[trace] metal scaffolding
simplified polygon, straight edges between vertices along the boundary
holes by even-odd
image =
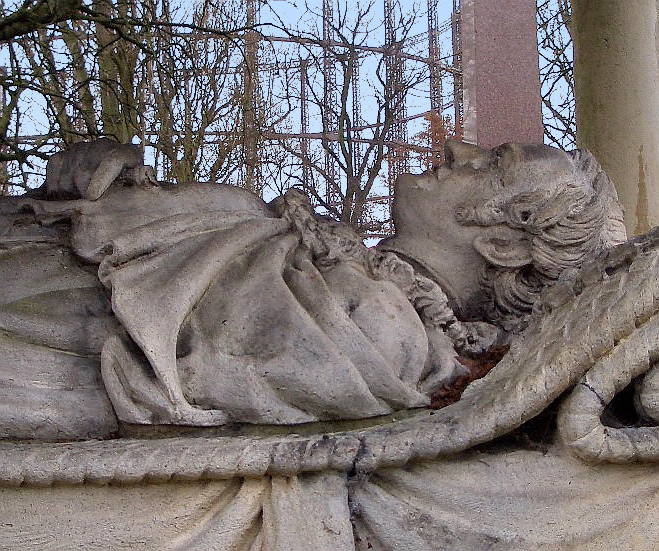
[[[427,0],[427,31],[405,40],[396,37],[394,0],[383,0],[385,40],[383,46],[350,45],[349,52],[343,51],[349,46],[336,39],[335,9],[332,0],[322,0],[322,38],[320,43],[310,39],[287,36],[260,36],[262,42],[277,43],[294,43],[321,50],[322,94],[323,107],[320,112],[322,131],[317,133],[310,132],[310,97],[309,58],[304,58],[287,66],[299,68],[299,115],[299,134],[287,132],[286,136],[297,138],[299,145],[303,186],[308,189],[314,178],[310,157],[312,140],[321,140],[325,186],[325,199],[328,204],[335,204],[340,201],[340,172],[337,160],[339,151],[336,145],[338,117],[337,58],[350,55],[352,128],[345,129],[351,134],[353,159],[359,159],[369,139],[362,137],[362,132],[375,126],[365,125],[361,115],[362,103],[360,69],[363,55],[383,55],[385,68],[385,98],[393,120],[387,136],[387,186],[391,197],[393,184],[398,176],[410,170],[410,152],[419,149],[409,143],[408,124],[411,120],[433,113],[441,117],[445,108],[442,82],[445,74],[451,74],[453,81],[453,97],[448,104],[454,106],[456,130],[460,127],[462,116],[460,29],[460,0],[453,0],[453,12],[450,20],[440,25],[437,7],[439,0]],[[245,133],[246,184],[251,190],[254,186],[256,166],[257,136],[250,132],[249,126],[256,121],[257,102],[253,99],[258,87],[258,71],[270,70],[266,65],[258,66],[259,43],[252,32],[245,33],[245,101],[250,106],[244,117]],[[403,84],[407,62],[423,63],[428,66],[430,111],[408,116],[406,90]],[[452,32],[452,65],[447,65],[441,58],[440,35],[448,30]],[[257,0],[248,0],[246,4],[248,12],[248,26],[257,24]],[[427,41],[427,56],[414,55],[405,50]]]
[[[325,108],[321,111],[323,135],[325,134],[323,146],[325,155],[326,187],[325,195],[327,204],[333,204],[340,200],[338,169],[336,159],[337,152],[334,141],[329,137],[337,131],[337,114],[336,110],[337,100],[337,91],[336,68],[332,48],[330,44],[334,38],[334,13],[332,0],[323,0],[322,9],[322,29],[323,51],[322,69],[323,73],[323,100]]]
[[[354,50],[351,54],[351,77],[352,109],[353,155],[353,159],[359,161],[362,157],[362,152],[363,144],[353,139],[359,136],[354,135],[354,129],[362,126],[363,122],[361,112],[361,107],[362,99],[360,91],[360,55]],[[353,166],[353,177],[355,176],[356,168],[357,167]]]
[[[305,58],[300,60],[300,127],[301,131],[300,140],[300,144],[302,171],[302,181],[304,189],[309,189],[312,183],[312,179],[311,168],[309,160],[310,149],[309,128],[308,95],[307,89],[309,81],[308,78],[308,70],[309,60]]]
[[[244,162],[241,184],[259,195],[263,189],[260,164],[261,150],[266,143],[292,141],[298,149],[299,180],[306,189],[317,189],[322,182],[324,190],[324,203],[339,206],[346,180],[359,177],[357,166],[371,145],[376,143],[386,150],[384,184],[370,201],[390,205],[394,182],[401,173],[409,172],[411,155],[433,155],[434,142],[428,147],[412,142],[409,129],[412,122],[433,114],[442,118],[448,108],[454,107],[456,131],[460,126],[463,114],[462,105],[460,1],[453,0],[453,14],[441,24],[438,19],[438,3],[449,0],[427,0],[427,30],[411,37],[398,36],[396,12],[400,7],[395,0],[382,0],[384,27],[384,44],[347,43],[337,30],[337,0],[323,0],[320,27],[321,36],[312,38],[292,35],[268,35],[260,31],[262,0],[244,0],[246,31],[230,36],[232,42],[242,44],[240,60],[231,70],[239,76],[238,93],[241,115],[235,130],[205,131],[204,140],[212,145],[229,136],[238,137]],[[299,83],[299,97],[287,100],[299,103],[289,108],[296,115],[294,124],[287,123],[282,130],[263,126],[271,106],[266,105],[261,87],[267,76],[283,68],[287,70],[285,86]],[[384,120],[368,123],[364,117],[369,105],[369,81],[362,75],[381,62],[384,67]],[[406,72],[412,67],[427,70],[427,108],[408,115]],[[266,63],[264,53],[266,46],[272,49],[289,45],[299,46],[299,57],[282,62]],[[152,100],[153,59],[144,69],[141,102],[144,107]],[[442,58],[440,39],[447,32],[451,33],[452,52]],[[177,31],[177,35],[206,40],[213,37],[207,31]],[[158,131],[145,125],[140,136],[143,144]],[[345,162],[345,149],[337,143],[339,139],[350,140],[347,149],[352,157],[352,165]],[[443,83],[452,79],[452,97],[443,98]],[[39,140],[39,136],[22,136],[16,140],[23,143]],[[343,67],[341,82],[337,84],[337,67]],[[380,58],[376,63],[369,62],[374,57]],[[345,79],[349,78],[349,94]]]
[[[258,154],[259,128],[257,111],[260,105],[259,96],[259,48],[260,34],[254,30],[248,30],[245,35],[244,43],[245,49],[243,68],[243,93],[242,102],[243,122],[242,126],[245,169],[245,179],[244,184],[246,188],[258,194],[261,190],[260,178],[258,178],[258,171],[259,163]],[[248,28],[255,29],[258,22],[258,0],[246,0],[246,20]]]
[[[439,66],[440,57],[439,32],[439,25],[437,13],[437,0],[427,0],[428,36],[428,53],[430,77],[429,84],[431,110],[436,112],[441,115],[441,111],[443,103],[442,92],[442,72]]]
[[[394,24],[394,0],[384,0],[385,30],[385,66],[386,70],[385,87],[385,99],[389,104],[389,108],[393,117],[390,135],[391,139],[396,145],[390,149],[388,157],[388,182],[390,201],[393,196],[393,186],[399,175],[409,171],[409,150],[404,146],[408,143],[407,126],[406,91],[402,85],[405,68],[405,60],[399,55],[402,51],[403,43],[397,40],[396,31]]]

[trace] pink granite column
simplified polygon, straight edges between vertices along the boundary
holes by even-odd
[[[464,101],[464,140],[486,147],[491,147],[507,142],[542,143],[543,137],[538,60],[535,1],[530,0],[462,0],[462,49]]]

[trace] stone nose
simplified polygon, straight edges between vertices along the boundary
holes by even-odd
[[[445,146],[445,155],[446,163],[449,168],[471,167],[476,169],[481,168],[487,163],[490,155],[490,151],[473,144],[455,140],[448,140]]]

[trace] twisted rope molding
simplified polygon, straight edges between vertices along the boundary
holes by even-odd
[[[423,410],[405,419],[367,429],[310,436],[260,437],[186,437],[151,440],[124,439],[67,443],[0,443],[0,486],[47,486],[55,484],[93,484],[207,480],[270,475],[293,475],[305,472],[335,470],[353,474],[454,454],[511,431],[541,412],[566,389],[575,385],[584,374],[602,358],[612,353],[638,331],[644,331],[642,338],[659,340],[657,318],[659,314],[659,233],[658,229],[643,237],[612,249],[601,259],[586,266],[573,281],[559,283],[549,290],[538,304],[528,329],[514,342],[509,353],[488,376],[470,385],[459,402],[435,412]],[[617,458],[599,456],[590,459],[613,460]]]
[[[647,372],[659,356],[659,315],[655,315],[627,338],[609,354],[600,359],[585,375],[562,405],[558,417],[558,434],[567,446],[577,455],[587,461],[609,461],[619,463],[635,461],[659,461],[659,427],[627,427],[615,428],[604,425],[601,419],[606,406],[635,378]]]

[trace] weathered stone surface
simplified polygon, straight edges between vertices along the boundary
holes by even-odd
[[[445,294],[434,282],[415,273],[412,267],[391,254],[367,249],[353,231],[340,224],[314,216],[306,198],[292,190],[269,206],[248,191],[228,186],[183,185],[171,187],[144,186],[133,181],[117,180],[96,200],[76,199],[67,201],[27,199],[14,202],[16,210],[7,214],[8,233],[16,233],[16,213],[24,213],[25,224],[40,227],[68,221],[71,251],[83,261],[98,265],[98,278],[111,295],[111,311],[122,328],[105,335],[101,359],[103,381],[119,420],[130,423],[210,426],[233,422],[290,424],[332,419],[358,419],[429,404],[428,393],[465,369],[454,359],[459,351],[482,350],[496,337],[496,328],[462,325],[448,308]],[[69,187],[72,170],[79,188],[81,179],[94,177],[94,161],[103,172],[96,143],[56,156],[43,193],[57,197],[62,186]],[[34,262],[16,266],[19,276],[28,281],[35,270]],[[123,158],[115,147],[107,152],[107,158]]]
[[[115,434],[118,428],[116,417],[101,377],[99,355],[104,342],[117,329],[117,325],[99,281],[93,272],[84,268],[67,247],[54,243],[20,243],[0,250],[0,278],[3,282],[0,305],[0,438],[51,440],[101,438]]]
[[[395,551],[475,550],[512,551],[566,550],[571,549],[594,551],[618,550],[651,551],[655,549],[659,534],[656,518],[659,513],[659,470],[649,465],[601,466],[596,469],[556,450],[542,451],[506,449],[475,452],[459,456],[454,459],[423,464],[407,469],[383,470],[351,490],[350,501],[355,518],[356,550]]]
[[[0,499],[8,504],[6,548],[66,548],[225,549],[526,549],[654,549],[658,533],[644,521],[657,513],[657,479],[650,463],[659,460],[656,365],[659,360],[659,229],[627,243],[613,186],[587,152],[565,153],[541,146],[506,145],[491,151],[452,143],[447,164],[436,173],[403,177],[396,188],[396,236],[370,250],[349,227],[315,216],[303,195],[293,190],[268,205],[246,191],[224,186],[156,186],[138,174],[113,180],[97,199],[46,200],[27,197],[0,200],[0,273],[10,282],[0,300],[0,438]],[[505,344],[511,349],[487,376],[469,385],[459,401],[438,411],[421,408],[437,385],[449,384],[464,368],[457,359]],[[106,515],[97,530],[88,530],[90,508],[105,508]],[[126,519],[134,506],[145,514],[132,524]],[[247,430],[231,421],[262,423]],[[169,433],[154,424],[174,425]]]
[[[46,551],[97,549],[200,550],[256,549],[266,551],[348,550],[435,551],[445,549],[527,551],[566,549],[655,551],[659,532],[655,517],[659,514],[659,473],[653,465],[601,465],[595,468],[555,449],[547,450],[484,450],[402,469],[385,469],[367,479],[346,481],[346,476],[330,473],[287,477],[235,478],[227,481],[150,483],[127,486],[61,486],[50,488],[0,488],[3,530],[0,549],[11,551],[28,548]]]
[[[616,185],[625,213],[625,222],[630,236],[645,233],[659,223],[659,191],[656,185],[659,174],[659,88],[657,22],[657,2],[652,0],[640,0],[633,2],[574,0],[572,4],[571,32],[574,48],[574,94],[576,103],[577,135],[578,145],[589,149],[595,155]]]
[[[83,199],[95,200],[105,193],[115,180],[120,179],[135,185],[147,185],[155,182],[155,174],[152,168],[143,165],[143,154],[138,146],[118,143],[106,138],[102,138],[92,142],[79,142],[72,145],[68,150],[57,153],[49,159],[44,186],[28,194],[51,199]]]
[[[534,302],[545,287],[552,284],[567,270],[576,269],[608,248],[626,240],[621,211],[614,187],[591,155],[583,150],[567,153],[542,145],[505,144],[492,150],[451,141],[447,148],[447,164],[436,171],[417,176],[404,174],[396,184],[393,213],[396,234],[378,244],[380,249],[394,252],[418,267],[439,283],[459,316],[480,319],[485,317],[512,328],[517,327],[521,316],[531,311]]]
[[[273,477],[204,483],[147,484],[125,488],[120,486],[40,489],[0,489],[0,501],[3,505],[1,550],[36,549],[47,551],[104,549],[111,550],[130,550],[141,549],[191,551],[265,550],[270,551],[307,551],[311,549],[345,551],[354,549],[345,477],[332,473],[287,478]]]

